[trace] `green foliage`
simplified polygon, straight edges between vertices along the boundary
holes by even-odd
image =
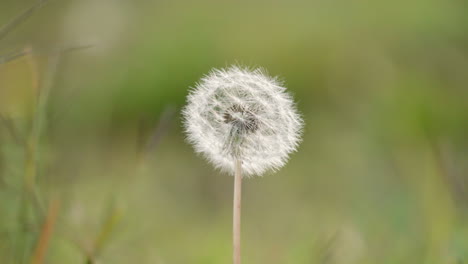
[[[420,0],[414,1],[239,1],[227,3],[219,1],[120,1],[70,0],[50,1],[12,29],[0,40],[0,110],[0,263],[121,263],[194,264],[227,263],[231,261],[231,196],[232,178],[214,171],[185,144],[178,113],[190,86],[212,68],[238,63],[268,68],[271,75],[279,75],[294,94],[306,122],[304,142],[286,167],[277,173],[245,181],[243,213],[243,263],[403,263],[464,263],[468,261],[468,162],[468,50],[466,5],[461,1]],[[7,0],[0,3],[0,25],[5,25],[28,7],[28,1]],[[66,51],[81,45],[92,45],[89,49]],[[7,62],[1,54],[20,54]]]

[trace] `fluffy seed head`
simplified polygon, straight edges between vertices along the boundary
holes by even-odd
[[[207,75],[193,88],[188,97],[186,106],[183,111],[184,123],[188,141],[193,145],[195,150],[203,155],[216,167],[233,175],[234,173],[236,159],[242,160],[243,173],[247,176],[260,175],[269,170],[276,170],[282,167],[286,162],[290,153],[296,150],[299,143],[303,122],[295,106],[291,96],[277,79],[269,76],[261,69],[252,70],[234,66],[224,69],[214,69]]]

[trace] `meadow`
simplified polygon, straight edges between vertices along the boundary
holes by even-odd
[[[293,95],[305,122],[302,142],[286,166],[277,172],[245,180],[243,188],[242,236],[243,264],[468,264],[468,5],[463,1],[429,0],[244,1],[72,0],[2,0],[0,4],[0,264],[150,263],[161,264],[214,264],[231,262],[232,177],[214,169],[187,144],[181,121],[181,112],[190,88],[212,69],[237,64],[266,68],[270,75],[278,76]]]

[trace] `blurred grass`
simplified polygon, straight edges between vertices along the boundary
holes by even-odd
[[[178,114],[165,121],[169,109],[182,107],[189,87],[211,68],[237,63],[263,67],[284,79],[288,88],[294,93],[307,124],[300,150],[280,172],[247,181],[244,188],[243,237],[244,263],[465,263],[468,257],[467,195],[468,67],[468,7],[464,1],[421,0],[411,1],[239,1],[235,2],[199,1],[139,1],[125,2],[109,0],[55,0],[38,10],[0,42],[0,55],[31,48],[32,53],[0,66],[0,205],[0,263],[29,263],[38,243],[47,214],[41,213],[36,198],[47,208],[58,198],[60,207],[43,263],[228,263],[231,258],[231,178],[215,171],[185,143]],[[39,117],[42,130],[37,140],[36,179],[34,186],[39,198],[25,194],[23,179],[28,160],[28,138]],[[0,25],[4,25],[34,2],[6,0],[0,4]],[[59,49],[92,44],[90,49],[63,54],[55,71],[51,62]],[[50,87],[42,116],[35,114],[39,94]]]

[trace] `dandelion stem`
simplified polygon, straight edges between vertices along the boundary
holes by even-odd
[[[234,189],[233,212],[233,264],[241,264],[241,203],[242,181],[242,174],[241,161],[238,159],[236,159],[235,164],[235,172]]]

